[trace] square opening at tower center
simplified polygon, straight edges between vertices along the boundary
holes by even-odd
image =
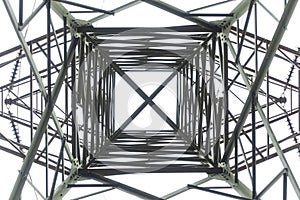
[[[177,75],[174,76],[174,72],[170,67],[170,69],[150,71],[127,71],[125,76],[127,76],[139,87],[135,88],[129,84],[127,78],[117,75],[115,80],[114,101],[115,130],[119,129],[126,130],[160,131],[161,130],[174,130],[166,121],[171,120],[176,123],[177,104],[178,102],[177,98],[178,94],[177,87]],[[174,77],[171,80],[172,73]]]

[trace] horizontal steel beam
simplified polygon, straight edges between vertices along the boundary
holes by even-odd
[[[89,178],[108,184],[114,185],[115,187],[116,188],[121,190],[125,192],[133,195],[143,199],[156,200],[162,200],[162,198],[161,198],[140,190],[127,185],[113,180],[105,177],[101,175],[90,170],[80,170],[79,173],[82,177]]]
[[[226,197],[232,198],[234,199],[247,200],[251,200],[250,198],[238,197],[240,196],[233,195],[218,191],[203,187],[201,187],[193,185],[188,185],[187,187],[191,189],[196,189],[211,193],[219,195]]]
[[[116,8],[112,10],[111,11],[115,14],[122,11],[127,9],[140,3],[142,1],[138,0],[134,0],[134,1],[128,3]],[[109,14],[103,14],[101,15],[100,15],[89,20],[90,23],[93,23],[103,19],[109,16],[112,16]]]
[[[183,18],[194,23],[195,23],[201,27],[205,30],[209,32],[220,32],[221,30],[221,28],[217,25],[194,16],[190,16],[189,13],[186,12],[178,8],[168,4],[162,1],[158,0],[142,0],[145,2],[161,9],[178,16]]]
[[[67,4],[81,8],[82,8],[90,10],[97,12],[104,13],[110,15],[114,15],[114,12],[110,11],[108,11],[94,7],[89,6],[84,4],[76,3],[71,1],[63,0],[52,0],[55,1],[60,2],[66,4]]]

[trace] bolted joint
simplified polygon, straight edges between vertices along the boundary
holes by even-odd
[[[11,105],[13,102],[14,101],[10,98],[8,98],[4,100],[4,103],[7,105]]]
[[[287,98],[285,97],[280,97],[276,100],[280,103],[286,103],[287,102]]]
[[[228,34],[222,33],[220,33],[219,36],[221,40],[221,41],[225,43],[226,42],[228,42]]]

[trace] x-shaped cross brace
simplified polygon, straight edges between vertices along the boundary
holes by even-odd
[[[133,119],[137,117],[141,112],[148,104],[156,111],[159,116],[163,119],[177,132],[179,129],[178,125],[163,112],[160,108],[160,107],[155,104],[153,100],[165,87],[176,75],[185,65],[183,64],[180,66],[174,71],[172,73],[150,96],[149,96],[124,72],[117,64],[113,63],[112,62],[111,66],[135,91],[144,99],[144,101],[136,110],[119,128],[111,137],[110,139],[112,140],[116,138],[133,120]]]

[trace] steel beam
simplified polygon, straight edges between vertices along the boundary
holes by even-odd
[[[240,57],[241,52],[245,38],[246,33],[248,26],[252,11],[253,6],[255,2],[255,0],[251,0],[250,3],[248,10],[248,11],[244,27],[243,31],[244,30],[244,32],[242,34],[242,36],[238,45],[239,45],[239,48],[238,48],[236,60],[238,60]]]
[[[178,195],[189,190],[188,186],[184,186],[186,187],[183,187],[166,195],[161,198],[165,199],[169,199]],[[192,184],[193,185],[197,186],[205,183],[211,180],[212,179],[211,176],[209,176],[205,178]]]
[[[52,185],[49,197],[51,199],[53,196],[54,192],[57,179],[59,168],[60,164],[63,159],[63,154],[64,146],[66,142],[67,141],[63,140],[62,143],[60,151],[59,156],[57,163],[56,169],[52,183]]]
[[[66,179],[58,186],[53,195],[53,198],[51,199],[48,196],[47,200],[60,200],[65,196],[70,189],[71,188],[67,186],[70,184],[75,184],[81,178],[78,174],[78,170],[79,166],[78,163],[73,163],[73,165],[71,169],[70,173]]]
[[[229,28],[247,11],[252,0],[242,0],[230,13],[234,15],[234,17],[227,17],[220,21],[215,22],[217,23],[223,28],[223,32],[225,32],[229,31]]]
[[[217,32],[221,31],[221,29],[219,26],[194,16],[190,16],[189,13],[186,12],[180,9],[166,3],[162,1],[158,0],[142,0],[145,2],[161,9],[178,16],[183,18],[196,24],[208,31]]]
[[[287,173],[283,173],[283,200],[287,200]]]
[[[270,16],[277,22],[279,22],[279,19],[268,9],[265,5],[260,2],[262,1],[257,0],[257,2]]]
[[[47,3],[47,0],[43,0],[43,1],[32,13],[25,21],[21,26],[20,24],[20,30],[23,30],[31,21],[40,11]]]
[[[96,192],[81,196],[74,199],[72,200],[78,200],[83,199],[97,195],[99,195],[99,194],[107,192],[112,190],[116,188],[109,188],[107,189]]]
[[[104,183],[109,184],[115,185],[115,188],[119,189],[125,192],[133,195],[143,199],[156,200],[162,200],[162,198],[161,198],[140,190],[127,185],[113,180],[105,177],[99,174],[92,171],[86,170],[80,170],[79,173],[82,176],[86,178],[90,178]]]
[[[231,174],[223,174],[225,175],[219,174],[213,177],[213,178],[218,180],[222,180],[226,182],[237,192],[243,197],[251,199],[252,195],[252,191],[243,183],[240,180],[236,183],[234,174],[229,173]],[[259,200],[259,199],[260,198],[256,199]]]
[[[119,7],[112,10],[113,13],[115,14],[129,8],[138,4],[142,2],[139,0],[135,0],[131,2],[130,2]],[[89,20],[90,23],[93,23],[105,18],[112,15],[108,14],[103,14],[101,15],[100,15]]]
[[[87,5],[74,2],[65,0],[52,0],[55,1],[60,2],[66,4],[67,4],[78,7],[90,10],[97,12],[104,13],[110,15],[114,15],[114,12],[110,11],[108,11],[94,7],[88,6]]]
[[[250,198],[238,197],[240,196],[233,195],[218,191],[209,189],[209,188],[200,187],[193,185],[188,185],[188,187],[192,189],[196,189],[211,193],[218,195],[219,195],[227,197],[234,199],[247,200],[251,200]]]
[[[66,18],[66,20],[67,24],[70,29],[75,35],[78,34],[75,30],[78,26],[86,26],[90,25],[90,22],[85,21],[76,19],[60,2],[51,0],[51,7],[54,12],[62,19]]]
[[[259,198],[263,196],[275,183],[279,180],[284,173],[286,173],[286,172],[285,168],[284,170],[282,170],[279,174],[274,177],[272,181],[268,184],[267,185],[257,196],[257,198]]]
[[[205,9],[214,7],[220,5],[231,2],[232,1],[236,1],[234,0],[226,0],[212,4],[200,7],[200,8],[193,9],[188,11],[189,13]]]
[[[36,194],[37,197],[37,193],[43,200],[47,200],[46,199],[44,196],[33,183],[31,180],[27,179],[27,183],[32,187]]]

